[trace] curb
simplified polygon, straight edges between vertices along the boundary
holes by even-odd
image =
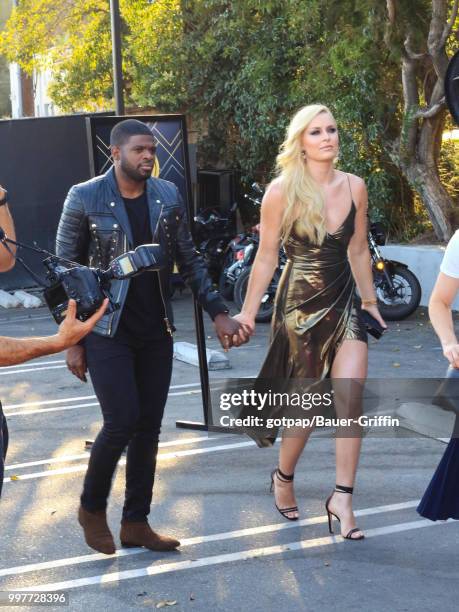
[[[411,402],[402,404],[395,412],[395,416],[400,417],[400,426],[414,432],[433,439],[445,438],[449,439],[452,433],[455,420],[455,414],[432,405]]]
[[[174,359],[199,367],[199,359],[197,345],[187,342],[174,342]],[[207,365],[209,370],[217,370],[230,369],[231,367],[228,357],[222,352],[211,349],[206,349]]]

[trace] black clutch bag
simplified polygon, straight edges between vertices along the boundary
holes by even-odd
[[[361,308],[360,313],[361,317],[366,327],[366,331],[371,335],[377,339],[379,339],[386,330],[369,312]]]

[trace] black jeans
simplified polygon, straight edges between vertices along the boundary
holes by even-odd
[[[1,496],[3,483],[4,473],[4,463],[6,456],[8,444],[8,431],[6,419],[3,413],[2,408],[1,401],[0,404],[0,498]]]
[[[172,367],[173,344],[171,336],[146,342],[134,342],[90,334],[85,340],[87,365],[103,415],[103,426],[93,444],[80,502],[88,512],[106,509],[113,474],[123,450],[127,447],[125,503],[123,509],[123,518],[132,521],[146,521],[150,511],[160,428],[170,383]]]

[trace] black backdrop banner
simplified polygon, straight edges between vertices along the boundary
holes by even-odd
[[[54,252],[56,231],[65,197],[71,185],[90,179],[90,170],[85,122],[85,115],[60,117],[8,120],[0,121],[0,183],[8,189],[10,208],[15,222],[17,238],[21,242],[31,244],[35,241],[41,247]],[[0,287],[6,290],[31,287],[37,284],[22,268],[19,263],[11,272],[0,274]],[[20,256],[43,278],[44,272],[40,257],[23,250]]]

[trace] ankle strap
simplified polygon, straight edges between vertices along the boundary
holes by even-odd
[[[351,494],[353,493],[353,487],[350,487],[336,484],[335,487],[335,491],[338,492],[346,493]]]
[[[282,479],[286,481],[293,481],[294,478],[294,474],[288,475],[284,474],[280,469],[278,466],[277,471],[277,473],[281,478]]]

